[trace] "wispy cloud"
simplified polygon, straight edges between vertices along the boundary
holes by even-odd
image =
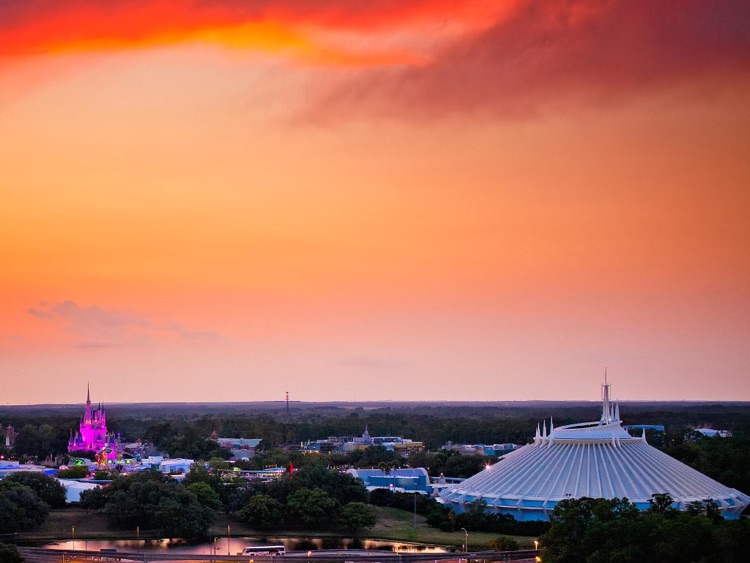
[[[406,367],[408,364],[402,361],[382,357],[368,356],[350,356],[342,359],[339,363],[341,366],[352,367],[367,370],[391,370]]]
[[[716,92],[746,90],[750,79],[750,3],[743,0],[712,2],[689,0],[634,3],[620,0],[581,0],[566,2],[523,2],[512,14],[477,33],[463,35],[434,53],[426,64],[369,70],[324,94],[309,114],[312,120],[326,115],[335,120],[362,114],[411,119],[460,114],[482,113],[507,118],[527,118],[549,109],[559,110],[574,104],[603,105],[632,100],[638,96],[690,84],[698,86],[690,95],[717,96]]]
[[[524,117],[572,103],[601,104],[630,99],[651,90],[699,81],[706,95],[723,86],[750,81],[750,1],[667,0],[635,3],[624,0],[577,0],[549,2],[530,0],[485,1],[475,0],[427,0],[360,2],[345,0],[286,0],[173,2],[162,0],[90,2],[86,0],[0,0],[0,55],[19,56],[44,53],[93,52],[159,47],[190,43],[212,44],[226,49],[260,52],[304,65],[343,66],[355,69],[326,82],[331,87],[308,109],[309,119],[338,119],[360,114],[414,119],[480,111],[504,117]]]
[[[154,322],[146,315],[131,311],[112,310],[97,306],[82,306],[73,301],[65,301],[61,303],[51,304],[46,303],[28,309],[29,314],[41,320],[58,324],[66,331],[75,335],[78,340],[74,346],[85,349],[98,349],[150,344],[165,339],[176,339],[192,343],[217,341],[222,337],[216,332],[188,329],[174,322],[159,323]]]

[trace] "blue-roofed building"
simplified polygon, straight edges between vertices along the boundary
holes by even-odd
[[[424,444],[420,442],[398,436],[378,436],[372,437],[369,433],[367,426],[361,438],[356,437],[350,442],[343,443],[343,452],[349,452],[364,449],[371,446],[381,446],[390,451],[394,451],[402,455],[408,456],[412,452],[424,451]]]
[[[487,457],[500,457],[522,447],[523,446],[511,443],[495,444],[455,444],[451,442],[447,442],[442,448],[444,450],[451,450],[467,456],[476,455]]]
[[[623,427],[627,432],[636,431],[651,430],[657,432],[661,432],[661,433],[665,432],[665,425],[635,424],[631,425],[623,425]]]
[[[0,460],[0,478],[17,473],[30,472],[42,473],[46,475],[52,476],[57,473],[57,469],[49,468],[44,466],[29,464],[22,464],[18,461],[12,460]]]
[[[362,481],[367,490],[372,490],[382,488],[391,490],[395,492],[415,492],[425,494],[430,494],[432,489],[430,483],[429,476],[425,468],[416,468],[392,469],[388,474],[379,469],[348,469],[347,473]]]

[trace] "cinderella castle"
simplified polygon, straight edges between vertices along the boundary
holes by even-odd
[[[81,451],[87,451],[97,453],[105,451],[109,459],[115,459],[117,451],[117,445],[115,435],[107,433],[106,419],[106,415],[100,403],[98,408],[93,408],[90,399],[90,390],[87,386],[87,398],[84,413],[80,420],[79,429],[74,435],[71,429],[68,445],[68,452]]]

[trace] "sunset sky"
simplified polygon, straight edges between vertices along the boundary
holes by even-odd
[[[459,0],[182,0],[0,0],[0,404],[82,402],[90,381],[92,399],[106,402],[282,400],[286,391],[298,401],[597,399],[606,366],[616,397],[623,400],[750,400],[750,1],[587,1],[558,2]]]

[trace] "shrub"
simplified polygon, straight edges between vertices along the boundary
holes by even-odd
[[[517,541],[513,538],[509,536],[502,535],[490,541],[489,540],[488,545],[491,549],[499,551],[514,551],[519,549],[519,545]]]

